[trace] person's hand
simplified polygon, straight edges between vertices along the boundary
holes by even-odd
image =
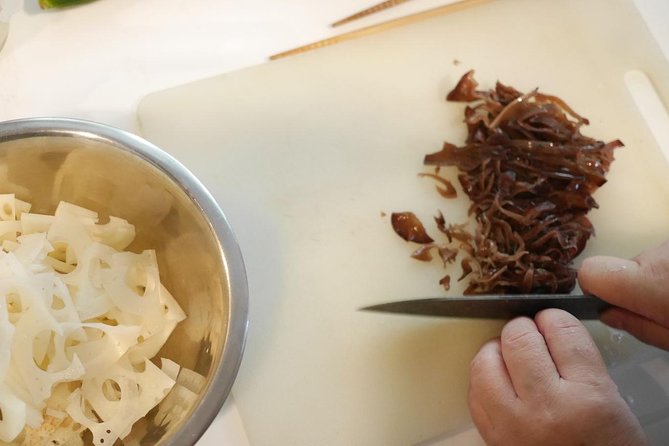
[[[642,341],[664,349],[669,350],[669,241],[659,247],[645,252],[631,260],[625,260],[612,257],[597,256],[585,259],[578,273],[579,283],[583,291],[597,296],[618,307],[604,311],[601,316],[601,320],[608,325],[628,332]]]
[[[638,422],[620,395],[609,375],[597,348],[584,326],[573,316],[561,310],[551,309],[540,312],[534,319],[518,318],[508,323],[502,331],[501,337],[485,343],[470,365],[469,405],[472,418],[482,437],[489,446],[637,446],[646,444],[645,436]]]

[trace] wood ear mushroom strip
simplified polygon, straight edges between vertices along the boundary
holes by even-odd
[[[460,186],[471,202],[469,213],[475,226],[473,232],[464,224],[447,223],[447,218],[440,213],[435,218],[438,230],[448,239],[441,243],[430,237],[417,219],[407,217],[410,212],[394,213],[391,219],[394,231],[407,241],[423,244],[412,256],[419,260],[430,260],[429,250],[435,249],[441,254],[458,250],[465,254],[460,263],[464,274],[457,280],[470,279],[464,294],[500,294],[569,293],[576,284],[576,271],[570,264],[582,251],[595,230],[586,215],[590,209],[599,207],[591,195],[604,184],[616,148],[624,145],[617,139],[607,143],[582,135],[579,129],[589,121],[575,112],[561,98],[541,93],[536,89],[524,94],[511,87],[498,82],[494,89],[480,91],[471,71],[464,75],[446,98],[451,101],[465,102],[464,121],[469,133],[463,146],[445,142],[441,151],[425,155],[424,164],[439,169],[448,167],[457,169]],[[442,191],[447,179],[439,178],[437,189]],[[450,283],[447,275],[441,282],[447,290]],[[402,226],[401,222],[411,222],[412,232]],[[443,264],[451,263],[455,258],[448,257]]]

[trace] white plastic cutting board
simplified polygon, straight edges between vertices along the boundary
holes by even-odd
[[[222,206],[238,236],[248,269],[251,298],[250,327],[245,357],[233,391],[252,445],[403,445],[420,443],[467,424],[466,395],[468,363],[482,342],[498,333],[501,323],[383,315],[358,312],[358,307],[383,301],[444,294],[437,281],[444,273],[437,262],[426,265],[409,259],[412,248],[393,233],[388,220],[392,211],[412,210],[429,224],[439,208],[452,223],[462,221],[468,202],[441,200],[430,180],[417,177],[424,154],[439,150],[444,139],[458,144],[463,140],[462,105],[445,103],[444,98],[462,73],[474,67],[482,88],[492,87],[497,79],[524,91],[535,87],[560,96],[592,122],[584,133],[605,140],[621,138],[627,146],[618,151],[608,182],[595,196],[601,207],[590,214],[598,233],[586,252],[631,256],[667,237],[669,194],[668,166],[625,88],[624,73],[631,68],[645,71],[668,104],[669,69],[632,3],[622,0],[496,0],[477,7],[312,52],[153,94],[142,101],[139,111],[142,134],[178,158],[202,180]]]

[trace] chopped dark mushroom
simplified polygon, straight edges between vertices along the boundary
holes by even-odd
[[[409,212],[391,213],[391,224],[396,233],[405,240],[421,244],[425,244],[433,242],[433,240],[427,233],[423,225],[413,212]]]
[[[449,274],[446,275],[440,279],[439,283],[443,286],[446,291],[448,291],[450,288],[450,281],[451,279]]]
[[[618,139],[607,143],[580,134],[581,126],[588,124],[588,120],[578,114],[560,98],[534,90],[524,94],[514,88],[498,82],[493,90],[480,91],[472,71],[468,71],[447,96],[448,101],[467,102],[463,118],[469,132],[463,146],[446,142],[440,151],[425,156],[423,164],[437,168],[456,168],[460,185],[471,202],[469,214],[474,222],[473,229],[466,223],[455,224],[448,222],[441,212],[435,218],[437,227],[447,240],[442,243],[434,242],[418,219],[412,213],[403,213],[402,232],[392,222],[396,232],[406,240],[426,244],[413,255],[421,260],[432,259],[430,251],[436,247],[445,266],[453,262],[460,251],[465,255],[461,261],[462,275],[458,280],[469,279],[465,294],[509,294],[545,292],[552,293],[571,291],[576,284],[576,272],[571,263],[582,252],[595,230],[585,214],[598,206],[592,195],[605,182],[615,149],[624,145]],[[447,198],[455,195],[451,183],[437,174],[423,173],[441,183],[438,192]],[[450,286],[450,275],[439,281],[447,290]]]

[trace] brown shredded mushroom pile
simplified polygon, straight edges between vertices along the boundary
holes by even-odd
[[[581,135],[580,127],[589,121],[576,113],[561,98],[540,93],[536,89],[525,94],[498,82],[494,90],[479,91],[472,71],[468,71],[446,98],[450,101],[467,102],[464,121],[469,129],[465,145],[459,147],[447,142],[440,151],[425,156],[424,165],[436,166],[434,174],[424,174],[438,180],[437,190],[445,197],[455,197],[455,188],[439,174],[440,167],[453,166],[459,170],[458,181],[472,202],[469,212],[477,224],[474,234],[467,230],[465,224],[449,224],[441,213],[435,218],[438,228],[448,240],[440,244],[429,236],[421,223],[412,212],[394,213],[391,217],[393,228],[404,239],[422,245],[411,255],[418,260],[431,260],[433,251],[437,252],[446,265],[454,262],[458,253],[463,252],[461,263],[463,274],[458,280],[470,279],[464,294],[570,293],[576,282],[576,271],[571,265],[573,260],[584,248],[594,229],[585,214],[597,205],[591,194],[606,182],[605,176],[613,159],[613,150],[624,145],[618,140],[606,143]],[[448,290],[450,286],[450,274],[439,282]]]

